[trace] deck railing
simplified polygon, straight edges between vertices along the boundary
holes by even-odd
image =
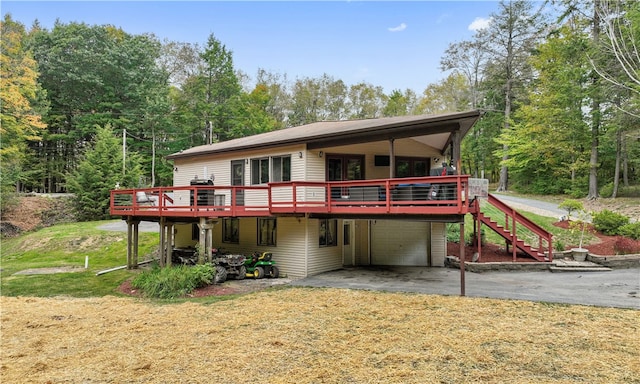
[[[189,186],[118,190],[111,191],[111,214],[123,216],[211,217],[268,216],[278,214],[296,214],[315,213],[338,214],[437,214],[446,215],[467,213],[469,209],[468,180],[468,175],[453,175],[410,178],[366,180],[331,182],[313,182],[301,181],[270,183],[265,186]]]

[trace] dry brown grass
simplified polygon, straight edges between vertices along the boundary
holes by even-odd
[[[552,305],[531,302],[333,289],[288,288],[245,295],[236,299],[208,304],[188,303],[160,305],[138,299],[109,297],[92,299],[5,297],[0,298],[2,327],[0,381],[4,383],[100,383],[104,382],[213,383],[460,383],[464,382],[521,383],[640,383],[640,342],[638,310]]]

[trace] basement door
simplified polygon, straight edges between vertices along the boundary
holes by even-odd
[[[428,256],[429,222],[423,222],[403,221],[395,220],[372,220],[370,228],[371,236],[371,265],[378,265],[411,266],[428,266]]]
[[[343,220],[343,266],[355,266],[355,224],[354,220]]]

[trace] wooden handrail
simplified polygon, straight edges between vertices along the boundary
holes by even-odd
[[[339,215],[344,214],[412,214],[427,215],[431,214],[462,215],[469,211],[468,200],[468,175],[450,175],[421,177],[323,182],[303,181],[278,182],[257,186],[221,186],[217,185],[161,187],[136,189],[111,190],[110,210],[112,215],[129,216],[257,216],[284,214],[326,213]],[[445,191],[451,195],[432,199],[430,187],[441,187],[440,192]],[[153,201],[139,202],[136,196],[146,196],[151,195],[159,197]],[[242,191],[245,200],[239,203],[238,195]],[[212,199],[223,194],[226,198]],[[360,194],[359,198],[352,193]]]

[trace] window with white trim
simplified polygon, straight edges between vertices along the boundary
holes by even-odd
[[[251,159],[251,185],[267,184],[269,182],[276,182],[291,181],[291,155],[285,156],[276,156]]]

